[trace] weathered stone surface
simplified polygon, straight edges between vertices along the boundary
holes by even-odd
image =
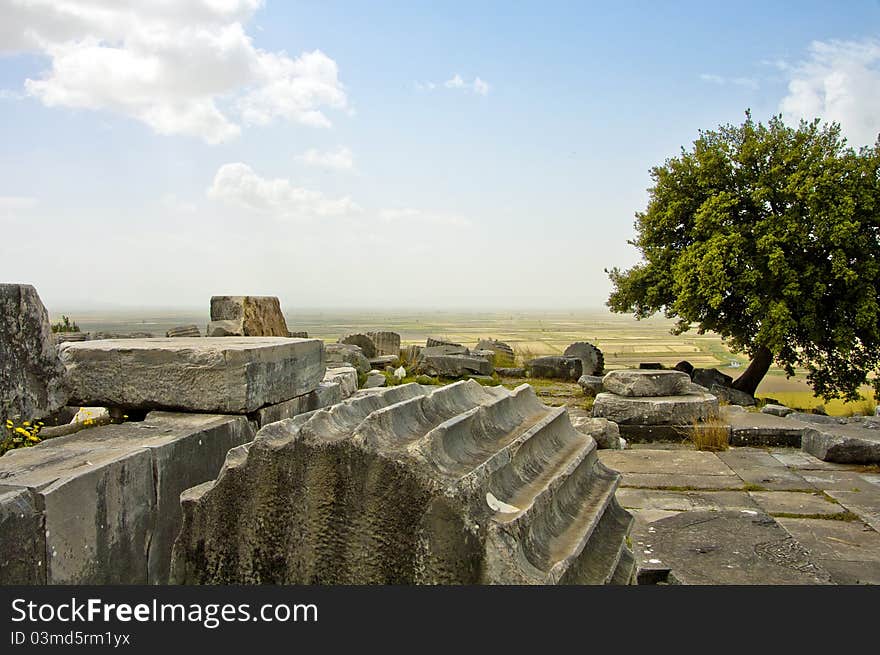
[[[277,404],[266,406],[249,415],[260,428],[270,423],[327,407],[342,401],[344,398],[341,384],[337,382],[329,382],[325,380],[320,383],[316,389],[308,393]],[[355,369],[348,369],[355,374],[355,390],[357,385],[357,379]]]
[[[37,524],[32,512],[40,512],[42,535],[29,532],[39,551],[24,543],[18,552],[21,557],[32,551],[37,559],[28,564],[42,575],[40,582],[51,584],[152,584],[167,583],[172,542],[181,526],[180,492],[216,476],[228,450],[253,439],[253,429],[245,417],[153,412],[142,423],[130,423],[93,428],[45,442],[34,447],[13,451],[0,458],[0,478],[4,485],[26,489],[34,501],[19,500],[33,510],[15,527],[29,531]],[[18,575],[28,574],[20,566]]]
[[[359,347],[365,356],[369,359],[371,359],[377,356],[376,347],[372,339],[367,334],[359,333],[352,333],[339,338],[338,343],[342,344],[353,345]]]
[[[46,552],[44,519],[40,498],[25,487],[0,485],[0,585],[29,585],[46,584],[45,562]]]
[[[447,355],[466,355],[470,354],[470,350],[464,346],[458,345],[441,344],[441,345],[425,347],[420,350],[419,357],[421,360],[427,357]]]
[[[693,382],[707,388],[711,388],[713,384],[729,387],[733,382],[733,378],[725,374],[714,368],[707,369],[699,368],[693,369],[692,378]]]
[[[209,322],[206,328],[206,337],[220,337],[241,336],[242,329],[239,321],[230,320],[220,320]]]
[[[462,344],[460,344],[443,339],[431,337],[428,337],[426,341],[426,347],[447,346],[455,346],[462,347]]]
[[[685,373],[692,376],[695,369],[693,365],[689,362],[685,360],[679,362],[673,367],[674,369]]]
[[[650,523],[634,535],[635,553],[639,562],[639,580],[649,571],[653,577],[680,584],[734,584],[757,585],[786,584],[831,584],[831,578],[828,572],[814,560],[810,553],[794,539],[771,517],[761,512],[744,509],[721,511],[688,511]]]
[[[292,331],[290,332],[289,332],[288,336],[292,338],[309,338],[309,335],[307,331]]]
[[[822,460],[841,463],[860,463],[865,464],[880,463],[880,431],[856,425],[822,426],[814,425],[804,430],[801,445],[804,450]]]
[[[709,387],[709,392],[716,396],[720,401],[724,401],[730,405],[735,405],[747,407],[756,405],[756,399],[749,394],[729,387],[714,384]]]
[[[381,371],[371,370],[367,375],[364,385],[364,389],[370,389],[387,386],[387,378]]]
[[[325,360],[328,365],[350,365],[354,367],[358,373],[365,374],[371,369],[370,362],[363,352],[358,346],[347,344],[325,344]]]
[[[567,347],[562,356],[569,357],[573,357],[581,360],[582,364],[581,374],[586,375],[601,376],[604,372],[604,356],[601,350],[593,344],[586,342],[575,342]]]
[[[572,428],[564,408],[544,407],[527,384],[511,391],[467,381],[433,389],[411,384],[375,390],[313,414],[272,424],[262,429],[252,444],[231,451],[218,480],[192,489],[181,496],[186,520],[174,548],[174,580],[181,583],[459,583],[623,583],[631,580],[633,563],[625,544],[631,518],[613,499],[619,476],[597,462],[595,441]]]
[[[491,350],[472,349],[469,354],[476,357],[481,357],[487,360],[492,364],[494,369],[496,352]]]
[[[237,324],[230,332],[230,336],[263,336],[288,337],[289,333],[280,305],[279,298],[272,296],[212,296],[211,301],[211,322],[232,321]]]
[[[586,395],[595,396],[604,391],[603,378],[598,376],[586,375],[582,375],[578,380],[578,384],[582,389]]]
[[[386,366],[390,366],[398,360],[398,355],[383,355],[381,356],[377,356],[369,360],[372,369],[384,370]]]
[[[325,373],[323,382],[335,383],[339,385],[343,399],[347,398],[357,391],[358,381],[358,376],[357,371],[354,367],[346,366],[340,367],[328,367]]]
[[[737,406],[727,406],[720,409],[723,422],[731,426],[731,435],[730,444],[736,446],[786,446],[800,448],[803,432],[807,424],[766,413],[739,411]]]
[[[66,405],[67,391],[64,367],[59,359],[53,338],[47,312],[33,286],[18,284],[0,284],[0,420],[15,418],[22,420],[40,419]]]
[[[560,379],[570,381],[576,381],[582,376],[582,362],[580,358],[552,356],[546,356],[533,359],[526,363],[525,367],[529,377],[556,379]]]
[[[812,516],[824,515],[831,516],[845,512],[843,507],[829,500],[819,492],[811,493],[784,491],[751,491],[750,494],[766,513],[777,514]]]
[[[459,377],[472,374],[483,375],[491,375],[494,369],[491,362],[484,358],[475,356],[454,354],[455,355],[424,355],[419,368],[422,372],[430,376]]]
[[[596,442],[599,448],[604,449],[624,449],[626,441],[621,438],[619,429],[616,423],[600,418],[595,418],[579,416],[571,416],[571,422],[575,429],[582,433],[592,437]]]
[[[788,416],[789,414],[793,413],[794,410],[782,405],[774,404],[765,404],[761,409],[761,413],[782,417]]]
[[[790,420],[806,423],[821,425],[843,425],[845,422],[842,417],[830,416],[823,414],[800,412],[794,411],[786,417]]]
[[[697,422],[703,422],[719,417],[719,406],[717,398],[708,394],[688,394],[676,396],[645,398],[629,398],[610,393],[600,393],[595,399],[592,411],[594,417],[606,418],[619,424],[648,425],[690,425]]]
[[[125,333],[109,332],[96,332],[90,335],[90,339],[93,340],[116,339],[142,339],[155,338],[156,335],[152,333],[143,331],[136,331],[134,332]]]
[[[512,347],[505,342],[493,339],[480,339],[476,346],[476,350],[489,350],[495,353],[494,365],[508,366],[512,366],[515,360],[515,353]]]
[[[373,331],[367,332],[367,336],[371,339],[374,345],[377,356],[392,356],[396,359],[399,355],[401,343],[401,338],[398,333],[390,331]]]
[[[269,337],[230,337],[226,338],[166,338],[122,341],[108,340],[64,344],[60,350],[62,360],[68,368],[72,402],[82,405],[145,409],[182,409],[192,411],[223,413],[248,413],[268,404],[275,404],[306,393],[316,388],[325,373],[322,341]]]
[[[522,378],[526,376],[526,369],[522,367],[501,367],[494,369],[499,375],[505,377],[511,377]]]
[[[198,327],[191,323],[190,325],[174,327],[166,331],[166,337],[172,338],[187,337],[200,337],[201,335]]]
[[[690,378],[684,373],[677,371],[666,371],[645,369],[614,370],[605,375],[602,381],[605,391],[621,396],[636,397],[677,396],[687,393]]]

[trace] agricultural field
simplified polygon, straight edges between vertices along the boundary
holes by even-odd
[[[601,310],[576,312],[417,312],[395,311],[374,312],[333,310],[299,310],[285,315],[290,331],[306,331],[313,337],[331,342],[352,331],[392,330],[401,334],[402,344],[423,344],[429,335],[472,346],[481,338],[495,338],[508,342],[522,359],[543,355],[561,354],[570,343],[583,340],[596,344],[605,354],[606,369],[636,367],[642,362],[657,362],[672,367],[681,360],[687,360],[697,367],[716,367],[735,378],[749,361],[742,354],[732,354],[717,335],[692,332],[677,336],[669,334],[674,322],[663,318],[653,318],[637,321],[630,316],[612,314]],[[150,332],[161,337],[171,327],[195,322],[203,332],[209,320],[208,311],[169,311],[64,312],[85,331],[128,332]],[[865,389],[866,400],[858,403],[825,402],[814,397],[802,372],[788,380],[782,370],[773,368],[759,387],[758,396],[774,398],[792,407],[809,408],[824,405],[830,414],[873,413],[874,401],[869,390]],[[60,314],[51,316],[53,322],[60,320]]]

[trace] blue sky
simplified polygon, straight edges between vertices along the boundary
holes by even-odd
[[[634,213],[645,207],[650,168],[692,142],[699,129],[741,120],[746,107],[761,121],[781,111],[787,120],[818,117],[839,121],[855,146],[874,141],[880,129],[880,3],[675,3],[351,2],[60,0],[0,0],[0,232],[0,280],[33,283],[49,307],[115,306],[200,307],[215,293],[278,294],[286,308],[588,308],[602,306],[610,288],[603,269],[637,262],[632,246]]]

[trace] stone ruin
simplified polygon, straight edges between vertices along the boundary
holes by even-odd
[[[527,362],[525,366],[528,377],[555,379],[581,382],[581,378],[585,376],[589,379],[604,374],[604,356],[600,349],[587,342],[577,342],[568,346],[562,356],[546,356],[535,358]]]
[[[0,418],[33,420],[68,402],[122,417],[140,415],[143,420],[87,427],[82,421],[66,433],[31,447],[13,450],[0,457],[0,584],[121,584],[168,583],[172,545],[181,523],[179,496],[184,490],[216,477],[229,449],[247,443],[263,425],[343,401],[357,389],[357,372],[351,367],[324,369],[323,342],[279,337],[169,338],[62,342],[57,353],[44,308],[32,286],[1,285],[0,294],[4,302],[0,336],[3,375],[0,379]]]
[[[200,337],[201,335],[198,326],[191,324],[190,325],[180,326],[172,328],[167,331],[165,336],[170,338],[191,337]]]
[[[41,419],[65,405],[67,397],[65,370],[56,353],[47,311],[32,285],[0,284],[0,419],[17,418],[24,420]]]
[[[208,325],[206,333],[207,337],[234,336],[267,336],[288,337],[289,333],[278,298],[273,296],[212,296],[210,303],[210,315],[211,321]]]
[[[605,391],[596,395],[592,410],[592,417],[608,419],[618,424],[622,436],[631,441],[679,440],[696,426],[719,418],[719,403],[716,397],[694,386],[687,374],[679,371],[638,369],[610,371],[602,380]]]
[[[178,583],[227,584],[495,583],[500,584],[581,584],[630,583],[635,562],[625,542],[633,518],[614,499],[620,476],[597,461],[595,440],[573,429],[565,409],[543,406],[527,384],[512,390],[484,387],[471,380],[437,388],[411,384],[376,390],[323,410],[264,426],[252,443],[231,450],[218,479],[192,488],[182,496],[184,524],[174,547],[173,580]]]

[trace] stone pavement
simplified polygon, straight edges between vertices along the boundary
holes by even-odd
[[[734,584],[880,584],[880,467],[824,462],[798,449],[779,447],[741,447],[718,453],[698,452],[683,444],[636,444],[631,450],[598,452],[603,463],[624,475],[616,498],[636,517],[631,536],[641,583]]]

